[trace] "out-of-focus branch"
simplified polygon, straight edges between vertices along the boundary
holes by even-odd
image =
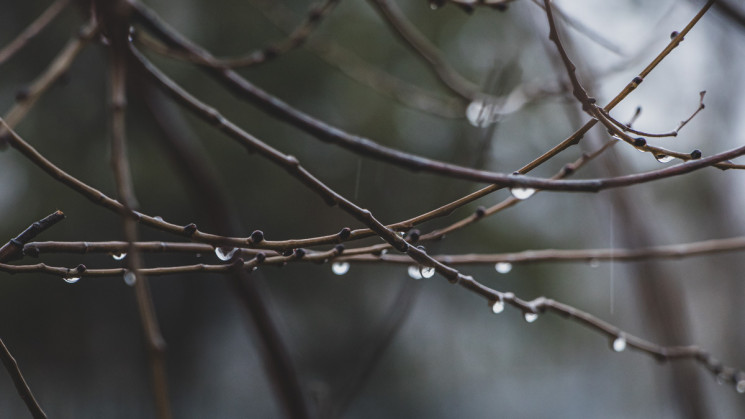
[[[46,415],[35,398],[24,378],[16,361],[3,341],[0,338],[0,358],[13,381],[18,393],[35,419],[46,419]],[[59,210],[36,222],[35,222],[17,236],[9,241],[0,248],[0,262],[16,258],[22,251],[25,244],[44,231],[65,218],[64,214]]]
[[[57,80],[64,74],[85,45],[93,38],[98,31],[98,27],[95,21],[91,21],[80,29],[79,34],[70,39],[60,52],[44,71],[29,87],[22,90],[18,93],[16,98],[18,103],[7,112],[4,118],[5,121],[11,128],[16,126],[25,116],[37,101],[53,84]],[[7,133],[4,127],[0,126],[0,147],[5,147],[7,140]]]
[[[172,417],[169,397],[165,359],[166,344],[159,327],[152,297],[147,279],[141,271],[142,259],[134,243],[138,241],[138,236],[135,210],[138,206],[131,174],[127,148],[126,128],[127,88],[127,48],[129,23],[125,23],[128,16],[127,7],[124,2],[104,4],[97,4],[111,43],[110,60],[110,93],[111,109],[110,113],[111,145],[111,162],[117,194],[121,202],[123,230],[124,237],[128,244],[128,254],[127,263],[129,271],[124,275],[134,275],[134,289],[141,323],[146,339],[150,365],[152,385],[156,414],[159,419],[168,419]]]
[[[24,47],[28,41],[37,35],[69,4],[70,0],[56,0],[35,20],[27,27],[12,41],[0,50],[0,65],[1,65]]]
[[[467,80],[454,70],[444,59],[438,49],[427,40],[410,22],[394,2],[387,0],[371,0],[371,2],[382,16],[387,24],[398,34],[407,46],[428,63],[430,67],[445,86],[455,93],[470,100],[475,99],[479,93],[479,87]]]
[[[324,19],[333,10],[340,0],[326,0],[320,5],[314,5],[301,25],[295,28],[285,40],[252,52],[241,57],[229,58],[207,57],[203,55],[192,54],[186,51],[164,47],[150,42],[149,46],[158,52],[176,59],[184,60],[202,65],[220,68],[231,68],[248,67],[260,64],[276,58],[302,45]]]
[[[464,118],[466,101],[460,97],[447,97],[425,89],[405,81],[362,59],[355,53],[336,42],[334,38],[319,34],[315,34],[305,45],[306,49],[315,54],[326,63],[340,71],[349,78],[401,103],[405,106],[424,112],[446,118]],[[281,2],[270,0],[249,0],[271,23],[287,33],[293,30],[297,18],[292,11]]]
[[[242,270],[240,265],[242,256],[249,256],[254,258],[253,262],[257,264],[267,259],[265,253],[245,249],[241,249],[233,254],[234,262],[227,265],[231,284],[242,306],[248,315],[248,321],[257,338],[257,349],[263,360],[262,366],[275,392],[275,396],[279,405],[288,416],[294,418],[308,418],[314,416],[307,401],[305,388],[294,366],[289,349],[276,325],[270,307],[267,303],[267,294],[263,289],[255,276],[248,275],[256,266]],[[214,220],[214,227],[224,234],[237,234],[241,229],[238,216],[230,203],[230,199],[222,190],[207,161],[198,149],[192,133],[188,131],[174,104],[167,100],[150,83],[144,83],[142,92],[146,102],[163,134],[163,141],[187,186],[192,190],[195,203],[210,219]],[[289,257],[275,256],[284,259],[283,264],[296,258],[294,254]]]
[[[47,417],[45,413],[33,395],[24,378],[16,361],[3,341],[0,338],[0,358],[11,377],[18,392],[34,419],[46,419]]]

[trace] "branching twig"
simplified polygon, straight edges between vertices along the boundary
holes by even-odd
[[[197,64],[220,68],[234,68],[254,66],[274,59],[302,45],[324,19],[333,10],[340,0],[324,0],[323,4],[312,6],[304,22],[292,31],[288,38],[282,41],[252,52],[242,57],[228,58],[206,57],[202,55],[192,54],[179,49],[173,49],[153,43],[148,44],[151,48],[160,53],[174,58],[193,62]]]
[[[17,236],[9,241],[0,248],[0,262],[16,259],[20,258],[25,245],[31,240],[42,232],[65,218],[63,212],[59,210],[34,223]]]

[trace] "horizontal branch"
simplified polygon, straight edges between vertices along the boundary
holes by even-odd
[[[453,266],[462,265],[480,265],[500,263],[525,264],[544,262],[594,262],[598,261],[629,262],[653,259],[675,259],[745,250],[745,235],[732,238],[719,239],[652,247],[633,249],[578,249],[574,250],[556,249],[527,250],[523,252],[483,254],[432,255],[432,257],[445,264]],[[338,261],[355,262],[375,262],[401,264],[411,264],[411,259],[399,255],[384,254],[376,255],[351,255],[354,249],[351,249],[337,259]]]

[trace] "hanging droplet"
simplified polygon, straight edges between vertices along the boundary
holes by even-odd
[[[332,265],[332,272],[337,275],[342,275],[346,274],[349,270],[351,265],[347,262],[334,262]]]
[[[512,269],[512,264],[507,262],[500,262],[495,264],[495,269],[498,273],[503,274],[509,273]]]
[[[722,385],[726,382],[726,376],[723,374],[721,373],[716,376],[716,380],[717,384]]]
[[[510,188],[510,191],[514,198],[521,200],[524,200],[530,198],[536,191],[535,189],[531,188],[524,188],[516,187],[514,188]]]
[[[600,263],[598,259],[594,258],[591,258],[589,262],[590,267],[595,268],[599,267]]]
[[[655,156],[656,160],[661,163],[667,163],[673,160],[674,158],[673,156],[662,154],[658,154],[656,155]]]
[[[133,271],[126,270],[123,276],[123,277],[125,284],[129,286],[134,286],[136,282],[136,276]]]
[[[82,278],[79,277],[64,277],[63,279],[66,283],[73,284],[77,282]]]
[[[422,278],[428,279],[429,278],[433,277],[435,273],[435,268],[433,267],[421,267],[420,271],[421,273]]]
[[[621,352],[625,350],[627,346],[627,342],[624,336],[620,335],[613,341],[612,345],[612,349],[616,352]]]
[[[165,220],[160,216],[155,216],[154,219],[155,220],[163,222]]]
[[[215,253],[218,258],[223,261],[227,261],[231,259],[235,254],[238,249],[236,248],[228,249],[226,252],[226,249],[220,247],[216,247],[215,249]]]
[[[124,260],[122,259],[126,258],[127,254],[126,252],[121,252],[123,253],[112,253],[111,255],[114,260],[119,261]]]
[[[415,265],[412,265],[408,267],[408,273],[409,277],[413,279],[418,280],[422,279],[422,274],[421,274],[419,266]]]
[[[745,394],[745,380],[741,380],[737,382],[736,387],[736,391],[741,394]]]
[[[524,314],[524,318],[526,322],[531,323],[535,322],[537,319],[539,315],[538,313],[529,312],[525,312]]]
[[[466,110],[466,116],[472,126],[479,127],[485,127],[495,122],[496,122],[495,113],[495,107],[492,103],[487,103],[480,99],[477,99],[469,104]]]
[[[492,312],[495,314],[499,314],[503,312],[505,307],[504,302],[501,298],[492,304]]]

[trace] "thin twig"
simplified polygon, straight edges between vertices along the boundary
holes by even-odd
[[[33,395],[24,378],[16,361],[3,341],[0,338],[0,359],[13,380],[16,389],[26,405],[29,411],[35,419],[46,419],[47,417],[45,413]]]
[[[168,419],[172,417],[168,392],[168,386],[165,359],[166,344],[159,327],[147,279],[141,272],[142,263],[141,256],[134,243],[138,241],[137,223],[129,214],[138,206],[130,171],[126,145],[126,130],[125,126],[127,65],[126,58],[127,51],[125,46],[114,40],[111,58],[111,129],[112,151],[111,160],[117,193],[124,208],[122,220],[124,236],[128,244],[128,254],[127,263],[130,273],[135,277],[134,289],[141,322],[146,337],[151,369],[154,399],[157,417],[161,419]]]
[[[16,126],[25,116],[37,101],[68,69],[77,56],[98,31],[98,26],[94,19],[85,25],[80,29],[79,33],[72,37],[39,77],[31,83],[29,87],[21,91],[17,98],[17,102],[6,114],[4,118],[5,122],[12,128]],[[5,144],[7,134],[4,128],[0,126],[0,147]]]
[[[333,10],[340,0],[324,0],[323,4],[312,6],[305,20],[291,32],[286,39],[242,56],[229,58],[209,57],[190,53],[181,49],[175,49],[153,43],[148,44],[154,51],[172,58],[188,61],[202,65],[219,68],[238,68],[249,67],[264,63],[280,56],[304,44],[308,38],[323,20]]]
[[[27,27],[12,41],[0,50],[0,65],[1,65],[24,47],[28,41],[37,35],[69,4],[70,0],[56,0],[35,20]]]
[[[477,98],[479,91],[477,86],[464,78],[451,67],[447,63],[435,46],[430,43],[405,17],[403,13],[394,2],[387,0],[371,0],[371,2],[383,17],[386,23],[400,36],[404,43],[426,61],[435,74],[452,92],[470,100]]]
[[[34,223],[16,237],[10,240],[0,248],[0,262],[16,259],[20,258],[26,244],[41,233],[65,218],[63,212],[59,210]]]

